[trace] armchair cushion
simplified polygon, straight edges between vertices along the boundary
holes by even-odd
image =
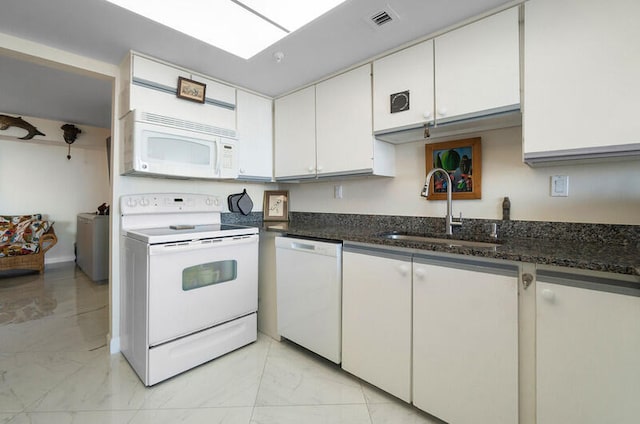
[[[33,215],[0,216],[0,257],[22,255],[36,253],[40,250],[41,245],[40,241],[43,235],[48,231],[53,222],[42,220],[42,214],[35,214]]]

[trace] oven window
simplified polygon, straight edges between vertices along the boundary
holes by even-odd
[[[225,260],[221,261],[207,263],[185,268],[182,273],[182,289],[186,291],[234,280],[237,278],[237,260]]]

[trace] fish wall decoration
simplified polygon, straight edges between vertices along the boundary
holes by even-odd
[[[45,136],[45,134],[37,130],[37,128],[31,124],[22,119],[22,117],[14,117],[0,114],[0,130],[6,130],[10,127],[16,127],[24,129],[28,131],[27,135],[23,136],[18,138],[24,140],[29,140],[38,135]]]

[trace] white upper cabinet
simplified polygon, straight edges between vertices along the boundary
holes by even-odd
[[[130,110],[138,109],[188,121],[211,125],[216,133],[234,138],[236,134],[236,88],[192,72],[183,68],[145,57],[135,53],[130,53],[121,66],[121,75],[123,83],[120,106],[120,118]],[[201,103],[183,99],[177,97],[178,82],[179,76],[205,84],[205,103]]]
[[[513,7],[377,60],[373,61],[373,84],[374,132],[378,139],[395,143],[415,141],[428,137],[424,127],[447,123],[458,122],[456,127],[448,126],[449,135],[442,127],[430,130],[431,137],[468,133],[473,131],[521,125],[520,113],[506,113],[520,110],[520,53],[519,8]],[[484,118],[469,124],[469,118]]]
[[[239,172],[238,179],[246,180],[271,181],[273,172],[273,113],[272,100],[261,96],[238,90],[237,95],[237,128],[239,160]]]
[[[279,180],[293,180],[336,176],[365,175],[393,176],[395,172],[395,154],[394,147],[387,143],[374,139],[372,131],[371,100],[371,67],[367,64],[294,93],[275,100],[275,178]]]
[[[412,127],[433,121],[434,117],[433,58],[433,40],[428,40],[373,62],[373,96],[374,132],[382,131],[392,128]]]
[[[519,109],[520,105],[519,38],[518,7],[515,7],[488,17],[437,37],[434,42],[435,56],[435,90],[436,120],[441,121],[454,120]]]
[[[371,65],[367,64],[320,83],[316,87],[316,117],[317,173],[319,177],[323,176],[357,174],[393,175],[388,166],[380,166],[383,154],[375,149],[377,143],[372,134],[372,124],[371,103],[372,99],[371,80]]]
[[[300,179],[316,177],[316,138],[315,101],[315,85],[275,100],[275,179]]]
[[[605,2],[578,0],[532,0],[525,3],[524,46],[524,82],[523,149],[525,162],[531,164],[551,162],[557,160],[639,155],[640,151],[640,84],[638,80],[640,72],[640,26],[637,21],[640,14],[640,2],[633,0],[613,0]]]

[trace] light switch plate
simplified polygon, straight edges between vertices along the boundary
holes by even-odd
[[[551,176],[551,197],[568,197],[569,193],[569,177],[562,175]]]
[[[334,188],[334,198],[337,199],[342,199],[343,197],[343,190],[342,185],[335,185]]]

